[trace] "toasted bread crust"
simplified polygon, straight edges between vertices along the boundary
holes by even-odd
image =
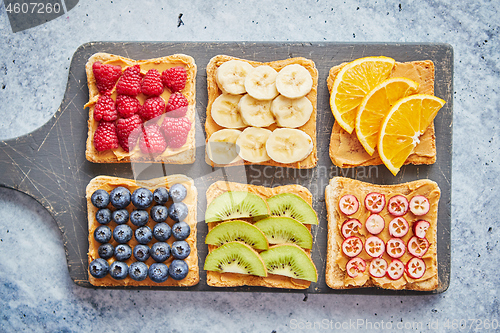
[[[109,191],[118,186],[123,186],[128,188],[132,193],[134,189],[141,187],[145,187],[153,191],[159,187],[165,187],[170,188],[171,185],[178,183],[185,185],[188,190],[188,194],[186,198],[183,202],[188,206],[189,211],[188,215],[184,221],[190,226],[191,230],[189,237],[186,240],[191,248],[191,253],[185,260],[189,268],[189,272],[185,279],[179,281],[169,278],[164,283],[156,283],[151,281],[149,277],[142,281],[136,281],[127,276],[124,280],[115,280],[108,275],[101,279],[96,279],[89,274],[89,282],[95,286],[169,286],[184,287],[196,285],[199,281],[199,274],[197,245],[196,241],[197,237],[197,190],[192,179],[183,175],[173,175],[165,177],[157,178],[145,181],[136,181],[129,179],[106,176],[98,176],[91,180],[87,186],[86,193],[88,220],[89,242],[88,259],[89,263],[94,259],[99,258],[97,250],[100,244],[96,242],[93,236],[94,230],[100,225],[94,217],[98,209],[91,204],[91,196],[94,191],[98,189],[104,189]],[[132,248],[138,244],[134,237],[128,244]],[[153,230],[155,223],[150,219],[147,225]],[[149,266],[155,261],[150,257],[145,263]],[[135,261],[133,256],[125,262],[129,265]],[[112,221],[108,225],[112,230],[117,224]],[[135,231],[136,227],[130,221],[126,223]],[[127,208],[130,213],[134,208],[131,203]],[[173,236],[166,241],[171,245],[174,240]],[[167,222],[171,227],[174,222],[167,218]],[[172,256],[165,262],[168,266],[172,260]],[[155,241],[154,238],[147,246],[151,246]],[[111,244],[116,247],[116,242],[112,239]],[[114,258],[107,260],[111,265]]]
[[[195,83],[197,69],[194,59],[188,55],[178,54],[157,58],[145,60],[134,60],[116,55],[105,53],[96,53],[90,57],[86,64],[85,68],[87,76],[87,82],[89,93],[89,102],[84,106],[89,108],[88,131],[88,135],[86,145],[86,157],[88,161],[96,163],[118,163],[141,162],[179,164],[188,164],[195,162],[195,133],[196,81]],[[94,106],[97,101],[99,96],[92,68],[92,66],[97,60],[102,63],[118,61],[128,66],[148,64],[153,65],[161,65],[170,64],[181,65],[186,68],[187,76],[186,88],[182,92],[189,104],[186,116],[192,124],[192,128],[188,135],[186,143],[183,147],[175,150],[167,148],[163,154],[153,157],[148,156],[139,152],[131,156],[121,148],[117,148],[118,156],[109,150],[102,152],[97,151],[93,144],[93,136],[98,124],[93,118]]]
[[[326,282],[329,287],[333,289],[348,289],[360,287],[382,287],[374,283],[374,278],[370,278],[365,284],[361,286],[345,285],[344,280],[346,273],[340,267],[336,261],[338,255],[341,250],[338,244],[338,237],[342,237],[338,228],[339,223],[343,223],[342,218],[337,210],[339,197],[344,190],[348,191],[359,190],[366,194],[373,192],[378,192],[385,195],[388,200],[390,194],[400,194],[407,195],[411,193],[413,189],[425,186],[433,191],[440,191],[438,186],[435,182],[426,179],[395,185],[375,185],[343,177],[333,177],[325,190],[325,198],[327,209],[328,231],[327,258],[325,276]],[[431,208],[430,215],[436,216],[429,220],[431,226],[428,231],[426,237],[431,244],[428,252],[433,254],[431,260],[432,266],[426,268],[435,271],[434,275],[427,279],[408,282],[402,287],[394,288],[387,286],[387,289],[400,289],[426,291],[435,290],[438,286],[439,281],[437,271],[437,210],[438,202],[431,202]]]
[[[305,289],[309,287],[311,282],[303,280],[295,279],[288,277],[270,274],[266,277],[262,277],[250,275],[230,273],[223,273],[207,271],[207,285],[215,287],[259,286],[273,288],[300,289]],[[298,195],[312,206],[312,195],[308,189],[299,185],[288,185],[271,188],[260,186],[250,185],[231,182],[217,181],[208,188],[206,194],[208,206],[216,197],[228,191],[246,191],[254,193],[265,199],[280,193],[293,193]],[[209,231],[221,222],[208,223]],[[208,245],[209,253],[217,247],[212,245]],[[308,255],[310,255],[310,250],[305,250]],[[306,225],[310,231],[311,226]]]
[[[270,160],[265,162],[255,163],[241,160],[227,165],[218,165],[211,161],[205,152],[207,165],[216,166],[249,165],[254,164],[276,166],[305,169],[316,167],[318,158],[317,153],[316,126],[317,102],[318,72],[313,61],[305,58],[300,57],[270,62],[260,62],[241,59],[225,55],[217,55],[211,59],[206,68],[207,76],[208,104],[207,102],[205,129],[207,137],[207,141],[213,133],[223,128],[214,122],[211,116],[211,111],[212,105],[215,100],[222,92],[218,87],[216,81],[216,73],[217,69],[221,64],[230,60],[241,60],[247,62],[255,67],[262,65],[268,65],[278,71],[284,67],[291,64],[298,64],[304,66],[310,73],[313,79],[313,85],[311,90],[306,96],[311,102],[313,106],[313,111],[308,122],[302,126],[298,128],[308,134],[313,141],[313,151],[303,160],[298,162],[286,164],[280,163]],[[277,126],[273,124],[266,129],[274,130]]]
[[[354,130],[350,135],[336,122],[335,122],[332,131],[330,141],[329,154],[333,164],[342,168],[347,168],[360,166],[381,165],[383,163],[378,154],[377,150],[370,156],[359,141]],[[432,61],[428,60],[425,61],[417,61],[402,63],[396,62],[391,74],[389,77],[405,77],[413,80],[419,84],[418,94],[434,94],[434,65]],[[435,128],[433,122],[420,138],[420,143],[415,147],[414,151],[407,159],[404,164],[432,164],[436,162],[436,155]],[[328,89],[331,94],[334,81],[337,74],[346,63],[330,68],[327,80]]]

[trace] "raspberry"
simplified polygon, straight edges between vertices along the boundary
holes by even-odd
[[[164,100],[160,97],[151,97],[147,99],[146,99],[144,103],[138,113],[144,121],[150,120],[163,114],[165,109],[165,104]]]
[[[108,93],[112,90],[116,82],[121,75],[122,74],[122,70],[120,66],[105,64],[103,65],[100,61],[95,61],[92,66],[94,77],[96,81],[96,85],[98,90],[100,94]]]
[[[115,102],[112,98],[107,95],[100,95],[94,109],[94,119],[97,121],[105,120],[103,121],[113,121],[117,119],[117,111],[115,107]]]
[[[174,117],[176,118],[185,116],[188,109],[188,104],[189,104],[186,98],[182,93],[178,92],[171,94],[167,103],[166,108],[167,116],[170,117]]]
[[[138,112],[141,106],[139,100],[136,98],[131,96],[123,95],[118,95],[116,99],[116,108],[118,113],[121,117],[126,118],[130,117]]]
[[[118,148],[119,145],[118,140],[115,123],[111,122],[101,121],[98,126],[94,134],[94,147],[99,151],[103,151]]]
[[[119,80],[116,85],[116,90],[118,94],[133,96],[137,96],[141,91],[141,83],[142,77],[140,71],[140,65],[135,65],[130,67],[126,68],[122,76]]]
[[[173,92],[178,92],[182,91],[185,87],[187,78],[187,74],[185,68],[180,66],[176,67],[172,67],[162,72],[161,79],[164,86],[168,88]]]
[[[117,134],[120,146],[126,151],[129,152],[129,148],[133,148],[134,147],[138,137],[138,135],[130,135],[136,128],[140,128],[142,124],[141,118],[137,114],[125,119],[119,119],[117,122]],[[140,132],[136,133],[140,135]]]
[[[160,78],[160,73],[155,69],[150,69],[146,74],[143,80],[141,85],[142,93],[148,96],[158,96],[162,94],[163,90],[163,85]]]
[[[141,150],[144,154],[160,154],[166,149],[167,145],[160,131],[160,127],[154,123],[145,127],[139,141],[139,146]]]
[[[188,118],[184,117],[180,118],[175,118],[165,117],[165,118],[161,126],[162,131],[169,147],[174,148],[180,148],[186,143],[188,134],[191,128],[191,123]]]

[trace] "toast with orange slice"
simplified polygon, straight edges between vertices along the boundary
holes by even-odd
[[[330,142],[329,154],[332,161],[337,167],[347,168],[361,166],[379,165],[384,164],[376,149],[372,155],[367,152],[359,140],[354,129],[350,134],[339,125],[339,122],[336,121],[333,127]],[[401,77],[410,79],[418,84],[418,88],[414,93],[434,95],[434,66],[433,62],[429,60],[400,63],[401,62],[395,62],[394,66],[390,72],[388,78],[392,78]],[[419,142],[415,147],[404,163],[405,164],[433,164],[436,160],[436,148],[434,123],[432,123],[419,138]],[[327,81],[328,88],[331,94],[334,84],[335,78],[346,64],[344,63],[330,69]]]

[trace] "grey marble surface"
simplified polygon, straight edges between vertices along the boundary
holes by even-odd
[[[399,1],[274,1],[270,4],[256,1],[239,2],[209,1],[149,1],[143,6],[131,1],[81,1],[73,10],[53,21],[22,32],[12,33],[4,6],[0,5],[0,141],[24,135],[43,125],[56,111],[63,97],[71,57],[80,44],[92,41],[284,41],[395,42],[443,42],[453,45],[455,61],[453,145],[452,220],[452,250],[451,285],[444,294],[429,296],[410,296],[310,295],[296,294],[99,290],[80,288],[69,279],[61,235],[49,213],[32,199],[21,193],[0,187],[0,331],[81,331],[264,332],[319,331],[493,331],[492,327],[500,321],[499,304],[499,243],[500,230],[497,205],[500,194],[499,161],[500,139],[499,121],[500,99],[498,94],[499,66],[500,3],[492,1]]]

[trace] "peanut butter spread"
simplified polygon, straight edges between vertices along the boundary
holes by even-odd
[[[223,287],[248,286],[262,286],[272,288],[305,289],[308,288],[311,282],[284,276],[270,274],[266,277],[262,277],[250,275],[233,273],[222,273],[211,271],[207,271],[207,284],[210,286]],[[284,193],[293,193],[298,195],[312,206],[312,195],[307,188],[297,185],[289,185],[270,188],[259,186],[236,183],[219,181],[212,184],[208,189],[206,194],[207,198],[207,205],[209,205],[215,198],[228,191],[247,191],[261,196],[264,200],[277,194]],[[216,227],[220,222],[208,223],[208,227],[209,231]],[[209,253],[214,250],[217,246],[208,245]],[[310,256],[310,250],[305,249],[306,253]],[[306,225],[310,231],[312,226]],[[251,222],[250,218],[247,222]]]
[[[429,201],[430,205],[430,209],[428,213],[422,216],[416,216],[409,211],[403,216],[408,222],[410,229],[406,235],[401,238],[406,245],[408,241],[413,235],[412,227],[414,223],[420,220],[425,220],[430,222],[430,227],[426,233],[426,237],[430,244],[429,248],[422,258],[425,262],[426,268],[425,274],[421,278],[417,280],[411,278],[405,272],[403,276],[397,280],[393,280],[386,276],[379,278],[372,277],[369,273],[369,266],[370,262],[373,258],[368,255],[364,248],[361,253],[357,256],[365,260],[367,265],[364,273],[360,273],[356,278],[352,278],[346,273],[344,277],[344,286],[362,286],[370,280],[373,284],[384,288],[399,289],[403,289],[407,283],[411,283],[424,281],[437,277],[437,271],[436,239],[437,225],[437,217],[438,203],[440,195],[440,190],[434,182],[427,182],[425,183],[410,183],[396,192],[389,189],[378,188],[373,190],[385,195],[386,199],[386,205],[382,211],[378,214],[382,216],[385,222],[385,226],[382,232],[376,236],[383,240],[385,244],[391,238],[388,226],[390,221],[396,217],[389,214],[387,207],[387,203],[390,198],[399,194],[404,196],[409,200],[416,195],[424,195]],[[362,228],[356,236],[360,237],[364,244],[366,239],[371,235],[367,230],[365,226],[365,222],[372,213],[365,208],[364,201],[365,197],[369,192],[356,186],[348,186],[351,184],[347,184],[339,193],[338,199],[347,194],[355,195],[359,202],[359,208],[357,212],[349,216],[344,215],[339,208],[337,199],[335,210],[339,217],[337,224],[338,231],[334,237],[340,249],[337,255],[336,262],[341,269],[345,271],[346,265],[350,258],[345,255],[341,250],[341,246],[344,239],[341,230],[342,224],[346,221],[353,218],[357,219],[362,223]],[[405,265],[413,256],[406,249],[405,254],[399,258]],[[385,251],[382,257],[389,263],[393,260]]]
[[[332,131],[330,142],[330,156],[334,164],[340,167],[351,167],[373,165],[378,165],[383,163],[378,154],[376,149],[371,157],[365,150],[359,141],[354,130],[350,135],[335,122]],[[417,94],[434,94],[434,65],[432,61],[427,60],[402,63],[396,62],[392,72],[389,77],[403,77],[411,79],[419,84]],[[436,154],[435,133],[434,124],[431,124],[420,138],[420,142],[416,146],[413,151],[405,162],[405,164],[433,164],[436,160]],[[331,91],[335,77],[344,64],[331,68],[327,81],[329,90]]]
[[[119,56],[102,53],[97,53],[91,57],[87,63],[86,68],[89,90],[89,102],[84,106],[89,108],[89,119],[88,123],[89,129],[86,154],[88,159],[94,162],[103,163],[136,161],[141,162],[147,161],[152,162],[181,163],[181,164],[194,162],[195,137],[195,86],[196,66],[192,57],[179,54],[154,59],[137,61]],[[143,75],[150,69],[156,68],[160,74],[169,68],[178,66],[185,67],[187,74],[186,86],[181,92],[186,98],[189,104],[186,116],[192,124],[192,128],[188,135],[187,141],[182,147],[174,149],[167,147],[164,152],[154,157],[142,153],[137,144],[134,149],[127,153],[121,146],[115,149],[100,152],[95,149],[93,143],[93,137],[99,123],[93,119],[94,108],[99,96],[92,70],[92,64],[97,61],[100,61],[105,64],[120,66],[124,70],[128,67],[139,64]],[[160,96],[164,101],[166,106],[171,93],[166,87]],[[147,97],[141,93],[136,96],[142,106]],[[116,101],[117,94],[115,86],[111,93],[111,98]],[[159,126],[163,121],[165,113],[155,121]],[[146,122],[150,124],[153,120]]]
[[[98,189],[103,189],[109,193],[113,189],[119,186],[123,186],[129,189],[131,193],[142,186],[153,191],[159,187],[165,187],[170,188],[173,184],[180,183],[184,185],[187,189],[187,196],[183,201],[187,206],[189,210],[188,215],[184,221],[190,226],[191,230],[190,234],[186,241],[191,248],[191,253],[185,260],[189,268],[189,273],[184,279],[179,281],[169,278],[164,283],[155,283],[148,277],[142,281],[136,281],[127,276],[124,280],[115,280],[108,274],[105,278],[98,279],[89,274],[89,281],[92,285],[99,286],[191,286],[199,283],[199,273],[197,247],[196,241],[197,237],[197,222],[196,218],[197,200],[197,192],[192,179],[182,175],[170,175],[172,176],[158,178],[146,181],[137,181],[121,178],[103,176],[99,176],[91,180],[86,189],[89,234],[88,238],[89,244],[88,257],[89,263],[95,259],[99,258],[98,251],[100,244],[93,238],[94,230],[100,225],[95,218],[95,215],[98,210],[91,202],[91,196],[94,191]],[[138,243],[134,236],[127,244],[133,249]],[[133,256],[124,262],[129,266],[136,260]],[[147,224],[152,230],[156,223],[150,218]],[[145,261],[148,267],[155,262],[151,257]],[[112,220],[108,225],[112,230],[116,227],[116,223]],[[126,223],[131,227],[134,232],[138,227],[133,225],[130,221]],[[132,203],[127,208],[130,214],[135,208]],[[171,236],[166,242],[170,245],[176,240]],[[172,227],[175,222],[169,218],[166,222]],[[146,245],[150,247],[157,241],[153,238],[151,242]],[[171,257],[165,262],[168,266],[174,257]],[[115,259],[114,257],[107,260],[110,265]],[[110,243],[114,246],[119,245],[112,239]],[[149,213],[150,208],[146,209]],[[171,204],[170,200],[167,205]]]

